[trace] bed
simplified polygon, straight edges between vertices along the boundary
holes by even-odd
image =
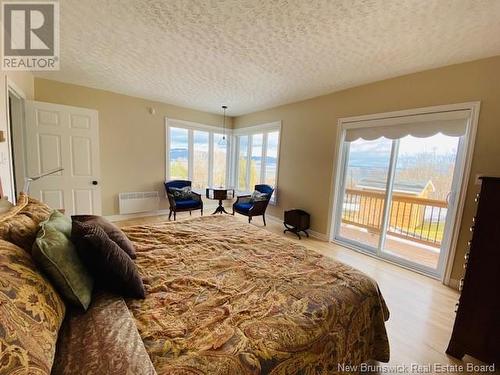
[[[135,244],[138,255],[136,261],[147,291],[146,300],[125,300],[134,317],[139,334],[158,374],[299,374],[335,373],[345,365],[356,365],[370,360],[389,361],[389,346],[385,326],[389,313],[376,282],[361,272],[342,263],[330,259],[282,237],[226,216],[211,216],[180,222],[128,227],[123,230]]]
[[[87,312],[66,302],[44,272],[36,265],[30,253],[40,224],[52,215],[53,210],[39,201],[21,194],[16,205],[0,216],[0,374],[78,375],[85,374],[99,375],[280,374],[320,374],[353,373],[354,366],[370,360],[389,361],[389,348],[385,325],[389,312],[375,281],[355,269],[307,249],[285,238],[227,216],[212,216],[183,221],[129,227],[124,230],[136,247],[137,257],[135,261],[147,292],[145,299],[125,299],[100,287],[95,289]]]

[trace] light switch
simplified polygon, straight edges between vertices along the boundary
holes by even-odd
[[[485,176],[483,175],[485,174],[476,174],[475,177],[475,185],[481,185],[481,177]]]

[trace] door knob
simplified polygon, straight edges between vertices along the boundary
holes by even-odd
[[[94,180],[92,181],[92,185],[98,185],[98,181]]]

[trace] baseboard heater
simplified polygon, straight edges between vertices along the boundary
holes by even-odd
[[[119,193],[119,210],[120,214],[129,214],[146,212],[151,211],[155,211],[159,210],[159,201],[160,203],[159,195],[157,191],[150,192],[127,192]]]

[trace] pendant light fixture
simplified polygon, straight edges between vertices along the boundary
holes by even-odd
[[[217,143],[222,146],[226,146],[227,145],[226,132],[226,113],[227,107],[226,105],[222,105],[223,113],[223,135],[222,139]]]

